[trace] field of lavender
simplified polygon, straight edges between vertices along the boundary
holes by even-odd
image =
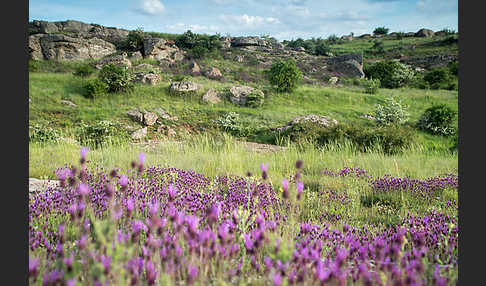
[[[357,166],[323,170],[318,174],[306,174],[306,159],[294,161],[288,168],[292,174],[275,180],[271,173],[274,167],[264,161],[245,176],[230,175],[212,176],[184,168],[152,166],[144,153],[131,163],[126,173],[120,168],[106,169],[91,163],[90,158],[95,152],[82,147],[79,163],[59,168],[55,171],[61,186],[30,194],[29,211],[29,279],[31,285],[456,285],[458,272],[457,173],[436,174],[427,178],[400,177],[391,175],[373,176],[370,171]],[[305,179],[311,175],[329,179],[329,185],[317,184]]]

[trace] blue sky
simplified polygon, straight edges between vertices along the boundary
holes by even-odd
[[[384,26],[393,31],[414,32],[422,28],[428,28],[435,31],[447,28],[458,31],[458,0],[337,0],[333,1],[325,0],[197,0],[190,1],[179,0],[120,0],[114,1],[92,0],[73,1],[69,0],[29,0],[29,20],[63,21],[68,19],[114,27],[129,29],[142,28],[146,31],[173,33],[182,33],[187,30],[199,33],[229,35],[233,36],[270,35],[280,40],[302,38],[320,37],[327,38],[330,34],[346,35],[352,32],[356,35],[371,33],[377,27]]]

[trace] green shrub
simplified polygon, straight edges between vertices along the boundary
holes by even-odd
[[[118,124],[105,120],[96,122],[95,124],[90,124],[82,123],[77,129],[76,138],[81,145],[90,147],[95,148],[101,147],[110,144],[118,142],[122,142],[128,140],[128,134]]]
[[[429,71],[424,75],[424,80],[430,85],[431,89],[447,89],[447,88],[451,82],[452,78],[451,73],[450,75],[449,69],[445,68],[437,68]]]
[[[264,95],[263,95],[260,93],[254,91],[254,92],[249,93],[247,96],[247,101],[246,106],[255,108],[258,107],[262,106],[264,102]]]
[[[214,35],[196,34],[189,30],[184,33],[176,38],[175,42],[178,47],[183,49],[187,51],[193,57],[198,59],[202,58],[206,56],[216,57],[217,58],[221,56],[219,51],[222,46],[221,42],[218,35]]]
[[[381,84],[379,79],[368,79],[364,81],[363,80],[364,89],[365,87],[365,92],[371,94],[376,94],[380,91],[379,90]]]
[[[39,61],[35,60],[29,60],[29,71],[32,72],[37,72],[41,71],[41,63]]]
[[[375,205],[379,205],[386,206],[390,207],[395,210],[399,210],[401,208],[401,204],[400,197],[384,193],[383,193],[374,192],[369,194],[360,196],[360,204],[365,207],[370,208]]]
[[[407,108],[401,105],[401,103],[395,100],[394,97],[386,97],[384,105],[378,104],[375,110],[374,115],[376,119],[376,123],[380,126],[401,125],[408,121],[408,117]]]
[[[282,133],[281,136],[288,139],[293,142],[298,143],[311,142],[319,146],[324,146],[329,144],[351,142],[360,152],[367,152],[373,150],[381,151],[387,154],[393,154],[401,152],[405,148],[409,146],[413,141],[413,134],[411,129],[398,126],[393,126],[373,127],[354,124],[339,124],[326,128],[318,124],[310,122],[303,122],[294,125]]]
[[[379,62],[372,65],[367,65],[363,68],[367,78],[372,78],[379,79],[383,87],[388,88],[395,88],[402,87],[409,83],[413,80],[415,75],[413,70],[407,66],[395,60],[387,60]]]
[[[133,88],[132,77],[128,70],[124,67],[119,66],[111,64],[104,66],[101,70],[99,74],[99,79],[108,85],[109,89],[107,90],[110,92],[121,92],[130,90]]]
[[[202,46],[196,46],[190,50],[189,53],[194,59],[200,59],[204,57],[205,55],[209,53],[209,50],[206,48]]]
[[[182,74],[178,75],[174,75],[172,78],[172,81],[177,82],[185,81],[187,78],[187,76]]]
[[[73,75],[83,77],[87,77],[91,75],[95,72],[95,70],[91,65],[87,64],[82,64],[75,68]]]
[[[448,68],[450,73],[451,74],[455,76],[458,76],[458,63],[459,62],[456,61],[452,62],[448,64]]]
[[[143,28],[137,28],[136,30],[132,31],[130,31],[128,35],[126,40],[124,41],[122,45],[123,46],[122,48],[130,52],[142,51],[143,49],[143,42],[146,36],[147,35],[143,32]]]
[[[388,34],[389,30],[389,28],[381,27],[377,27],[373,32],[373,34],[378,35],[384,35]]]
[[[372,50],[373,48],[376,52],[381,54],[385,52],[384,48],[384,44],[383,41],[375,41],[373,45]]]
[[[431,107],[427,108],[420,118],[417,123],[418,128],[432,134],[448,136],[453,135],[456,131],[452,124],[455,118],[456,118],[457,112],[450,107],[444,104],[436,104]]]
[[[316,44],[315,51],[314,55],[321,55],[326,56],[330,54],[331,50],[329,46],[324,42],[322,42],[317,45]]]
[[[288,59],[287,61],[279,61],[273,64],[267,72],[268,79],[271,84],[276,87],[278,92],[291,92],[296,89],[298,85],[302,78],[302,74],[292,59]]]
[[[51,127],[41,124],[34,124],[31,126],[29,126],[29,142],[40,142],[44,143],[49,142],[53,142],[57,143],[61,138],[60,132],[56,130]]]
[[[86,83],[84,87],[85,91],[84,96],[88,98],[95,98],[101,96],[109,92],[109,86],[104,82],[97,78],[91,80]]]

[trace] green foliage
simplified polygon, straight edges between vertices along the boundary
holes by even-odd
[[[84,89],[85,91],[84,96],[88,98],[95,98],[106,94],[109,90],[109,85],[97,78],[89,81],[85,84]]]
[[[331,43],[335,43],[331,37],[331,41],[320,38],[313,38],[306,40],[301,39],[303,38],[297,38],[296,40],[286,41],[282,41],[288,47],[296,49],[301,47],[305,48],[306,52],[310,54],[317,55],[322,55],[327,56],[331,54],[331,49],[329,45]],[[336,35],[337,40],[339,40]]]
[[[389,194],[378,192],[372,192],[372,193],[360,196],[360,204],[365,207],[370,208],[374,206],[374,205],[378,205],[387,206],[395,210],[397,210],[401,208],[401,204],[400,197],[391,195]]]
[[[219,129],[230,134],[234,136],[243,137],[249,136],[256,131],[252,127],[244,125],[241,119],[239,114],[235,112],[230,112],[225,115],[220,117],[217,119],[212,121],[212,124]]]
[[[364,89],[365,87],[365,92],[369,94],[376,94],[380,91],[379,90],[381,84],[379,79],[366,79],[363,81]]]
[[[126,132],[117,124],[106,120],[96,122],[95,124],[87,124],[82,122],[76,131],[76,138],[80,144],[84,146],[88,146],[94,148],[98,148],[118,141],[119,142],[127,140],[128,136]]]
[[[177,82],[185,81],[187,78],[187,76],[182,74],[178,74],[180,75],[175,75],[172,77],[172,81]]]
[[[61,138],[60,132],[44,124],[34,124],[30,126],[29,127],[29,142],[40,142],[44,143],[49,142],[54,142],[58,143]]]
[[[33,59],[29,60],[29,71],[32,72],[37,72],[41,70],[41,63],[39,61],[35,60],[31,60]]]
[[[296,89],[298,85],[302,78],[302,74],[292,59],[288,59],[287,61],[281,61],[275,62],[267,72],[268,79],[271,84],[276,87],[278,92],[291,92]]]
[[[448,68],[450,73],[455,76],[458,76],[458,61],[454,61],[454,62],[449,63]]]
[[[384,105],[378,104],[374,112],[375,113],[376,123],[381,126],[399,125],[403,124],[408,121],[408,117],[409,115],[405,106],[402,106],[402,104],[394,99],[394,97],[386,97]]]
[[[384,35],[388,34],[389,30],[388,28],[382,27],[377,27],[373,32],[373,34],[378,35]]]
[[[315,48],[315,55],[321,55],[325,56],[330,54],[331,52],[331,48],[326,43],[322,42],[321,42],[317,44]]]
[[[293,142],[300,143],[311,142],[318,146],[323,146],[331,144],[351,142],[360,152],[367,152],[373,150],[384,152],[386,154],[392,154],[399,153],[413,142],[412,129],[398,126],[381,126],[377,127],[363,126],[355,124],[339,124],[326,128],[318,124],[310,122],[303,122],[294,125],[283,132],[282,136],[287,138]]]
[[[90,64],[84,63],[75,68],[73,75],[83,77],[87,77],[91,75],[95,72],[95,70]]]
[[[384,48],[384,44],[383,41],[375,41],[373,45],[372,50],[373,48],[376,52],[381,54],[385,52]]]
[[[181,48],[187,51],[194,58],[199,59],[205,57],[209,55],[213,57],[219,57],[220,55],[219,50],[222,46],[221,42],[218,35],[214,35],[196,34],[188,30],[183,34],[177,37],[175,41],[176,45]]]
[[[456,131],[452,124],[457,114],[452,108],[444,104],[436,104],[431,107],[427,108],[420,118],[417,123],[417,127],[429,133],[434,134],[448,136],[453,135]]]
[[[105,65],[102,69],[99,74],[99,79],[108,85],[109,89],[107,90],[110,92],[119,92],[128,91],[133,89],[132,76],[126,68],[111,64]]]
[[[247,101],[246,106],[254,108],[262,106],[264,102],[264,95],[258,92],[254,91],[247,95]]]
[[[123,48],[128,51],[131,52],[142,51],[143,49],[143,42],[147,34],[143,32],[143,28],[137,28],[136,30],[132,31],[130,31],[127,37],[127,38],[123,44]]]
[[[430,85],[431,89],[447,89],[447,88],[451,82],[452,78],[452,74],[451,76],[449,69],[442,67],[443,68],[439,68],[433,69],[424,74],[424,80]]]
[[[364,68],[364,72],[368,78],[372,78],[379,79],[383,87],[390,88],[395,88],[402,87],[409,83],[413,80],[415,75],[413,70],[405,65],[397,61],[393,60],[387,60],[379,62],[372,65],[366,65]]]

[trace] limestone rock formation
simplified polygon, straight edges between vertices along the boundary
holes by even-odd
[[[199,87],[196,83],[188,81],[184,81],[180,82],[172,82],[170,86],[170,94],[175,95],[190,95],[195,94]]]
[[[248,98],[250,94],[254,93],[258,94],[263,97],[264,95],[263,91],[248,86],[238,85],[239,86],[234,86],[230,88],[230,99],[232,103],[242,106],[246,106],[248,101]]]
[[[102,69],[104,65],[112,64],[120,66],[124,66],[128,68],[132,66],[131,62],[127,57],[127,55],[128,54],[124,53],[120,55],[116,55],[101,59],[102,60],[97,61],[92,64],[96,69]]]
[[[221,102],[221,98],[220,98],[218,93],[214,88],[210,88],[205,94],[202,99],[204,102],[214,104]]]
[[[293,125],[305,122],[310,122],[318,124],[326,128],[330,127],[334,125],[338,124],[338,121],[329,117],[325,116],[311,114],[309,115],[301,116],[297,117],[290,122],[285,126],[280,128],[276,128],[278,129],[276,130],[281,132],[286,130],[292,127]]]

